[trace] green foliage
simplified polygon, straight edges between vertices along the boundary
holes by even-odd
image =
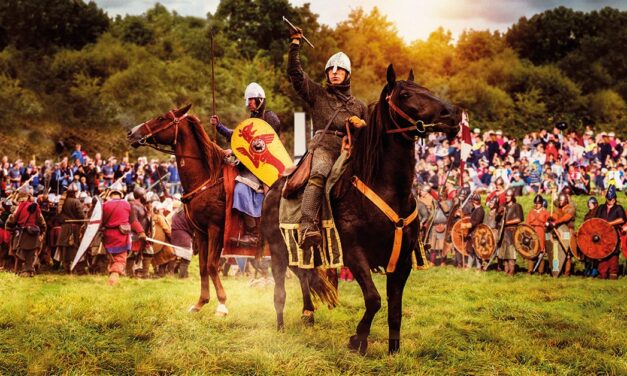
[[[9,375],[28,374],[231,374],[334,375],[399,374],[408,375],[459,374],[487,375],[502,374],[529,375],[568,374],[626,374],[627,335],[623,329],[627,323],[627,311],[623,303],[627,287],[624,280],[604,281],[574,277],[557,279],[523,275],[508,277],[495,272],[481,273],[444,268],[412,272],[404,293],[401,352],[393,357],[387,354],[387,307],[384,276],[374,275],[374,282],[382,297],[382,308],[373,321],[368,354],[361,356],[348,350],[346,345],[364,311],[363,299],[357,283],[340,282],[340,306],[333,310],[322,307],[316,311],[316,326],[306,328],[300,321],[302,305],[300,289],[296,278],[287,279],[286,330],[276,332],[272,287],[252,288],[247,286],[248,279],[231,277],[222,280],[228,295],[229,317],[214,318],[215,296],[199,314],[191,315],[185,309],[197,301],[200,283],[195,259],[190,280],[173,279],[145,280],[122,278],[120,286],[107,287],[105,276],[81,276],[43,275],[30,279],[0,272],[0,373]]]
[[[36,118],[42,114],[43,110],[41,103],[39,102],[35,93],[21,87],[19,80],[13,79],[4,74],[0,74],[0,103],[3,103],[0,107],[0,128],[4,131],[12,132],[16,126],[22,125],[30,118]],[[22,116],[15,116],[19,114]]]
[[[95,41],[99,35],[106,31],[109,25],[109,19],[104,11],[98,8],[95,2],[86,3],[81,0],[6,0],[0,3],[0,24],[5,31],[11,44],[20,48],[34,48],[49,49],[54,46],[74,48],[79,49],[87,44]]]

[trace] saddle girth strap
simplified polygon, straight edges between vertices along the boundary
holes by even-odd
[[[402,244],[403,231],[405,227],[409,226],[418,216],[418,206],[416,205],[412,213],[407,218],[402,218],[378,195],[356,176],[352,176],[352,184],[382,212],[395,225],[393,246],[391,256],[385,271],[392,274],[395,270],[397,262],[399,257]]]

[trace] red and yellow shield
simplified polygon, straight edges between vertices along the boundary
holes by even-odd
[[[231,147],[233,152],[243,165],[248,168],[251,172],[265,184],[271,186],[281,175],[285,169],[292,166],[293,162],[281,141],[275,131],[268,123],[261,119],[255,118],[250,118],[239,123],[234,130],[231,139]]]

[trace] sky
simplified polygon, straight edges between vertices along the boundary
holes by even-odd
[[[608,6],[627,11],[627,0],[573,0],[569,1],[557,0],[386,0],[289,0],[293,4],[299,6],[309,1],[312,11],[320,15],[319,21],[333,27],[339,22],[346,19],[351,10],[361,7],[368,12],[375,6],[391,21],[395,24],[400,36],[407,42],[419,39],[426,39],[431,32],[441,26],[451,31],[456,37],[465,29],[505,31],[522,16],[531,16],[542,11],[560,6],[564,6],[578,10],[587,11],[599,9]],[[107,11],[110,16],[130,14],[139,16],[155,4],[156,0],[94,0],[100,7]],[[159,0],[160,3],[182,15],[190,15],[204,18],[208,11],[214,13],[220,0]],[[277,15],[277,22],[281,20],[281,15]]]

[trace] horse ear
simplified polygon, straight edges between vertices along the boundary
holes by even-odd
[[[175,112],[177,116],[181,116],[187,113],[191,107],[192,105],[193,104],[189,104],[185,106],[180,108],[177,110]]]
[[[390,64],[387,69],[387,78],[388,86],[390,89],[394,87],[395,85],[396,79],[396,75],[392,64]]]
[[[408,77],[408,81],[409,81],[413,82],[414,80],[414,74],[413,69],[410,69],[409,75]]]

